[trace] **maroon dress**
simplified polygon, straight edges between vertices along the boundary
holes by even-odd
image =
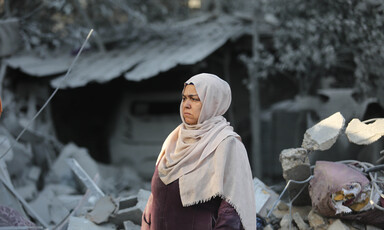
[[[167,185],[162,182],[158,175],[157,166],[152,179],[152,190],[153,200],[151,209],[150,229],[153,230],[230,230],[243,230],[240,218],[234,208],[230,204],[218,197],[214,198],[210,201],[186,207],[182,206],[179,190],[179,181],[177,180]]]

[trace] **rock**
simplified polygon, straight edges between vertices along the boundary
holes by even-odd
[[[301,216],[298,212],[295,212],[292,217],[296,224],[299,230],[308,230],[309,228],[308,224],[306,224]]]
[[[310,174],[310,164],[308,156],[307,150],[303,148],[291,148],[289,149],[284,149],[281,153],[279,159],[281,163],[283,171],[283,176],[285,180],[294,179],[300,180],[304,180],[307,179]]]
[[[366,230],[379,230],[382,229],[371,225],[367,225],[366,228]]]
[[[273,230],[273,226],[269,224],[265,226],[263,230]]]
[[[319,150],[323,151],[331,148],[336,141],[342,130],[345,123],[345,118],[340,114],[342,113],[338,112],[321,121],[306,131],[304,135],[303,144],[302,142],[302,147],[308,150]]]
[[[97,224],[103,223],[107,221],[108,221],[110,215],[114,212],[117,207],[116,203],[114,202],[112,198],[108,196],[104,196],[99,199],[96,203],[93,209],[90,213],[88,213],[86,217],[93,222]]]
[[[286,149],[282,151],[279,158],[282,165],[283,171],[283,176],[287,183],[291,180],[299,181],[303,181],[307,179],[311,176],[310,165],[307,150],[303,148],[289,148],[291,149]],[[307,205],[311,204],[309,195],[308,190],[304,188],[304,189],[298,197],[293,204],[298,205]],[[288,188],[289,194],[292,199],[298,194],[305,184],[291,183]]]
[[[342,222],[342,221],[338,219],[336,220],[329,226],[328,230],[349,230],[349,227]]]
[[[311,227],[315,230],[325,230],[329,227],[328,226],[324,218],[315,212],[316,211],[311,210],[308,215],[308,220],[310,227]]]
[[[354,118],[350,122],[347,127],[345,133],[347,136],[350,142],[360,145],[367,145],[372,143],[376,141],[381,138],[384,134],[384,119],[378,119],[373,122],[374,123],[366,124],[362,122],[358,119]]]
[[[281,230],[286,230],[290,229],[293,230],[298,229],[292,224],[292,220],[289,214],[285,214],[287,215],[284,215],[280,222],[280,224]]]
[[[16,190],[21,197],[27,201],[33,200],[36,197],[37,193],[37,189],[35,184],[31,183],[27,184],[27,185],[16,188]]]
[[[68,167],[67,160],[69,158],[74,158],[84,170],[91,178],[94,178],[97,173],[98,175],[98,168],[97,164],[89,154],[87,149],[79,147],[72,143],[66,145],[63,149],[59,156],[54,163],[52,168],[51,175],[50,179],[56,182],[60,181],[62,183],[66,183],[75,186],[74,182],[74,177],[70,167]]]

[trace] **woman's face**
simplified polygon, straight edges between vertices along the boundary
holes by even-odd
[[[185,86],[182,97],[182,115],[183,117],[185,122],[190,125],[193,125],[197,124],[200,114],[202,106],[202,104],[199,97],[198,96],[195,86],[191,84],[189,84]]]

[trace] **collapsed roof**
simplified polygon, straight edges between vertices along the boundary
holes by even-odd
[[[188,65],[193,64],[202,60],[222,46],[229,40],[234,39],[245,34],[250,31],[250,20],[233,16],[224,16],[216,17],[211,15],[205,16],[184,21],[171,25],[158,25],[155,30],[155,35],[148,39],[148,35],[140,34],[136,40],[128,42],[123,48],[117,48],[104,52],[92,51],[84,52],[79,58],[72,71],[67,81],[62,81],[75,56],[68,51],[60,52],[47,52],[43,55],[39,55],[31,51],[25,51],[12,56],[6,60],[7,64],[12,68],[19,69],[26,74],[37,77],[60,76],[50,81],[51,87],[70,88],[82,87],[91,82],[105,83],[117,77],[124,76],[127,80],[136,81],[140,81],[155,76],[161,72],[166,71],[179,65]]]

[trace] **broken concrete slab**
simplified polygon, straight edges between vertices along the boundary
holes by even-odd
[[[74,176],[70,168],[67,163],[66,159],[71,158],[77,159],[76,160],[91,178],[94,178],[97,173],[98,175],[98,168],[97,164],[89,154],[87,149],[79,147],[72,143],[68,143],[61,151],[59,157],[55,161],[51,169],[50,174],[46,179],[46,184],[51,182],[56,183],[65,183],[71,186],[75,187],[77,185],[82,183],[76,183],[77,177],[74,181]]]
[[[120,210],[119,210],[112,215],[110,221],[118,226],[122,226],[124,221],[125,221],[129,220],[138,225],[142,224],[141,223],[142,213],[143,213],[141,209],[139,207],[135,206],[133,207],[128,208]]]
[[[96,203],[91,212],[86,215],[86,218],[97,224],[100,224],[108,221],[110,215],[114,212],[117,207],[117,205],[113,199],[109,196],[104,196],[99,199]]]
[[[347,136],[350,142],[360,145],[367,145],[372,143],[376,141],[381,138],[384,134],[384,119],[374,119],[374,123],[368,123],[367,121],[363,122],[362,122],[358,119],[355,118],[350,121],[346,129],[345,133]]]
[[[332,147],[341,133],[345,123],[345,118],[338,112],[321,121],[309,129],[305,132],[302,147],[310,151],[315,150],[319,150],[323,151],[328,149]]]
[[[17,186],[16,190],[20,195],[22,197],[27,201],[29,201],[33,200],[36,196],[38,192],[36,185],[33,183],[31,183],[24,186],[18,187]]]
[[[54,225],[60,224],[62,220],[64,220],[69,214],[70,213],[68,209],[66,209],[64,205],[60,201],[55,199],[56,200],[51,200],[50,204],[49,205],[49,210],[51,221]]]
[[[36,211],[40,217],[44,220],[45,223],[51,223],[50,206],[51,203],[54,198],[54,194],[53,191],[49,190],[44,190],[40,193],[39,193],[36,199],[30,202],[29,203],[32,208],[32,209],[36,210]]]
[[[310,174],[310,168],[309,170],[310,165],[307,150],[303,148],[290,148],[288,149],[284,149],[281,153],[279,157],[282,166],[284,179],[288,180],[294,178],[298,180],[302,180],[307,179]]]
[[[76,217],[72,216],[69,218],[69,222],[67,230],[91,230],[89,229],[96,230],[116,230],[116,229],[115,225],[111,224],[96,225],[96,224],[89,220],[85,218],[81,217]]]
[[[137,195],[119,199],[118,202],[118,210],[115,211],[110,217],[110,221],[118,226],[122,226],[124,223],[124,221],[131,221],[135,224],[137,225],[141,225],[141,218],[150,195],[150,191],[140,189]]]
[[[63,195],[58,195],[57,198],[64,206],[67,210],[73,210],[78,205],[81,200],[83,196],[84,195],[71,195],[65,194]]]
[[[113,165],[107,165],[102,163],[98,163],[98,167],[100,174],[101,179],[99,185],[103,192],[107,194],[111,195],[115,197],[125,197],[138,194],[137,193],[140,189],[144,188],[143,180],[139,177],[138,173],[132,168],[128,166],[123,165],[119,166]]]
[[[74,158],[69,158],[67,159],[66,159],[68,164],[72,170],[76,175],[78,178],[86,187],[88,189],[93,200],[96,202],[101,198],[105,196],[103,192],[97,185],[95,182],[80,165]]]
[[[283,170],[283,176],[287,183],[291,180],[298,181],[304,181],[308,179],[311,175],[310,165],[307,150],[303,148],[289,148],[291,149],[286,149],[281,152],[279,159],[281,163]],[[294,202],[295,205],[310,205],[310,199],[307,188],[306,190],[305,188]],[[291,183],[288,188],[290,198],[294,198],[302,189],[305,184]]]

